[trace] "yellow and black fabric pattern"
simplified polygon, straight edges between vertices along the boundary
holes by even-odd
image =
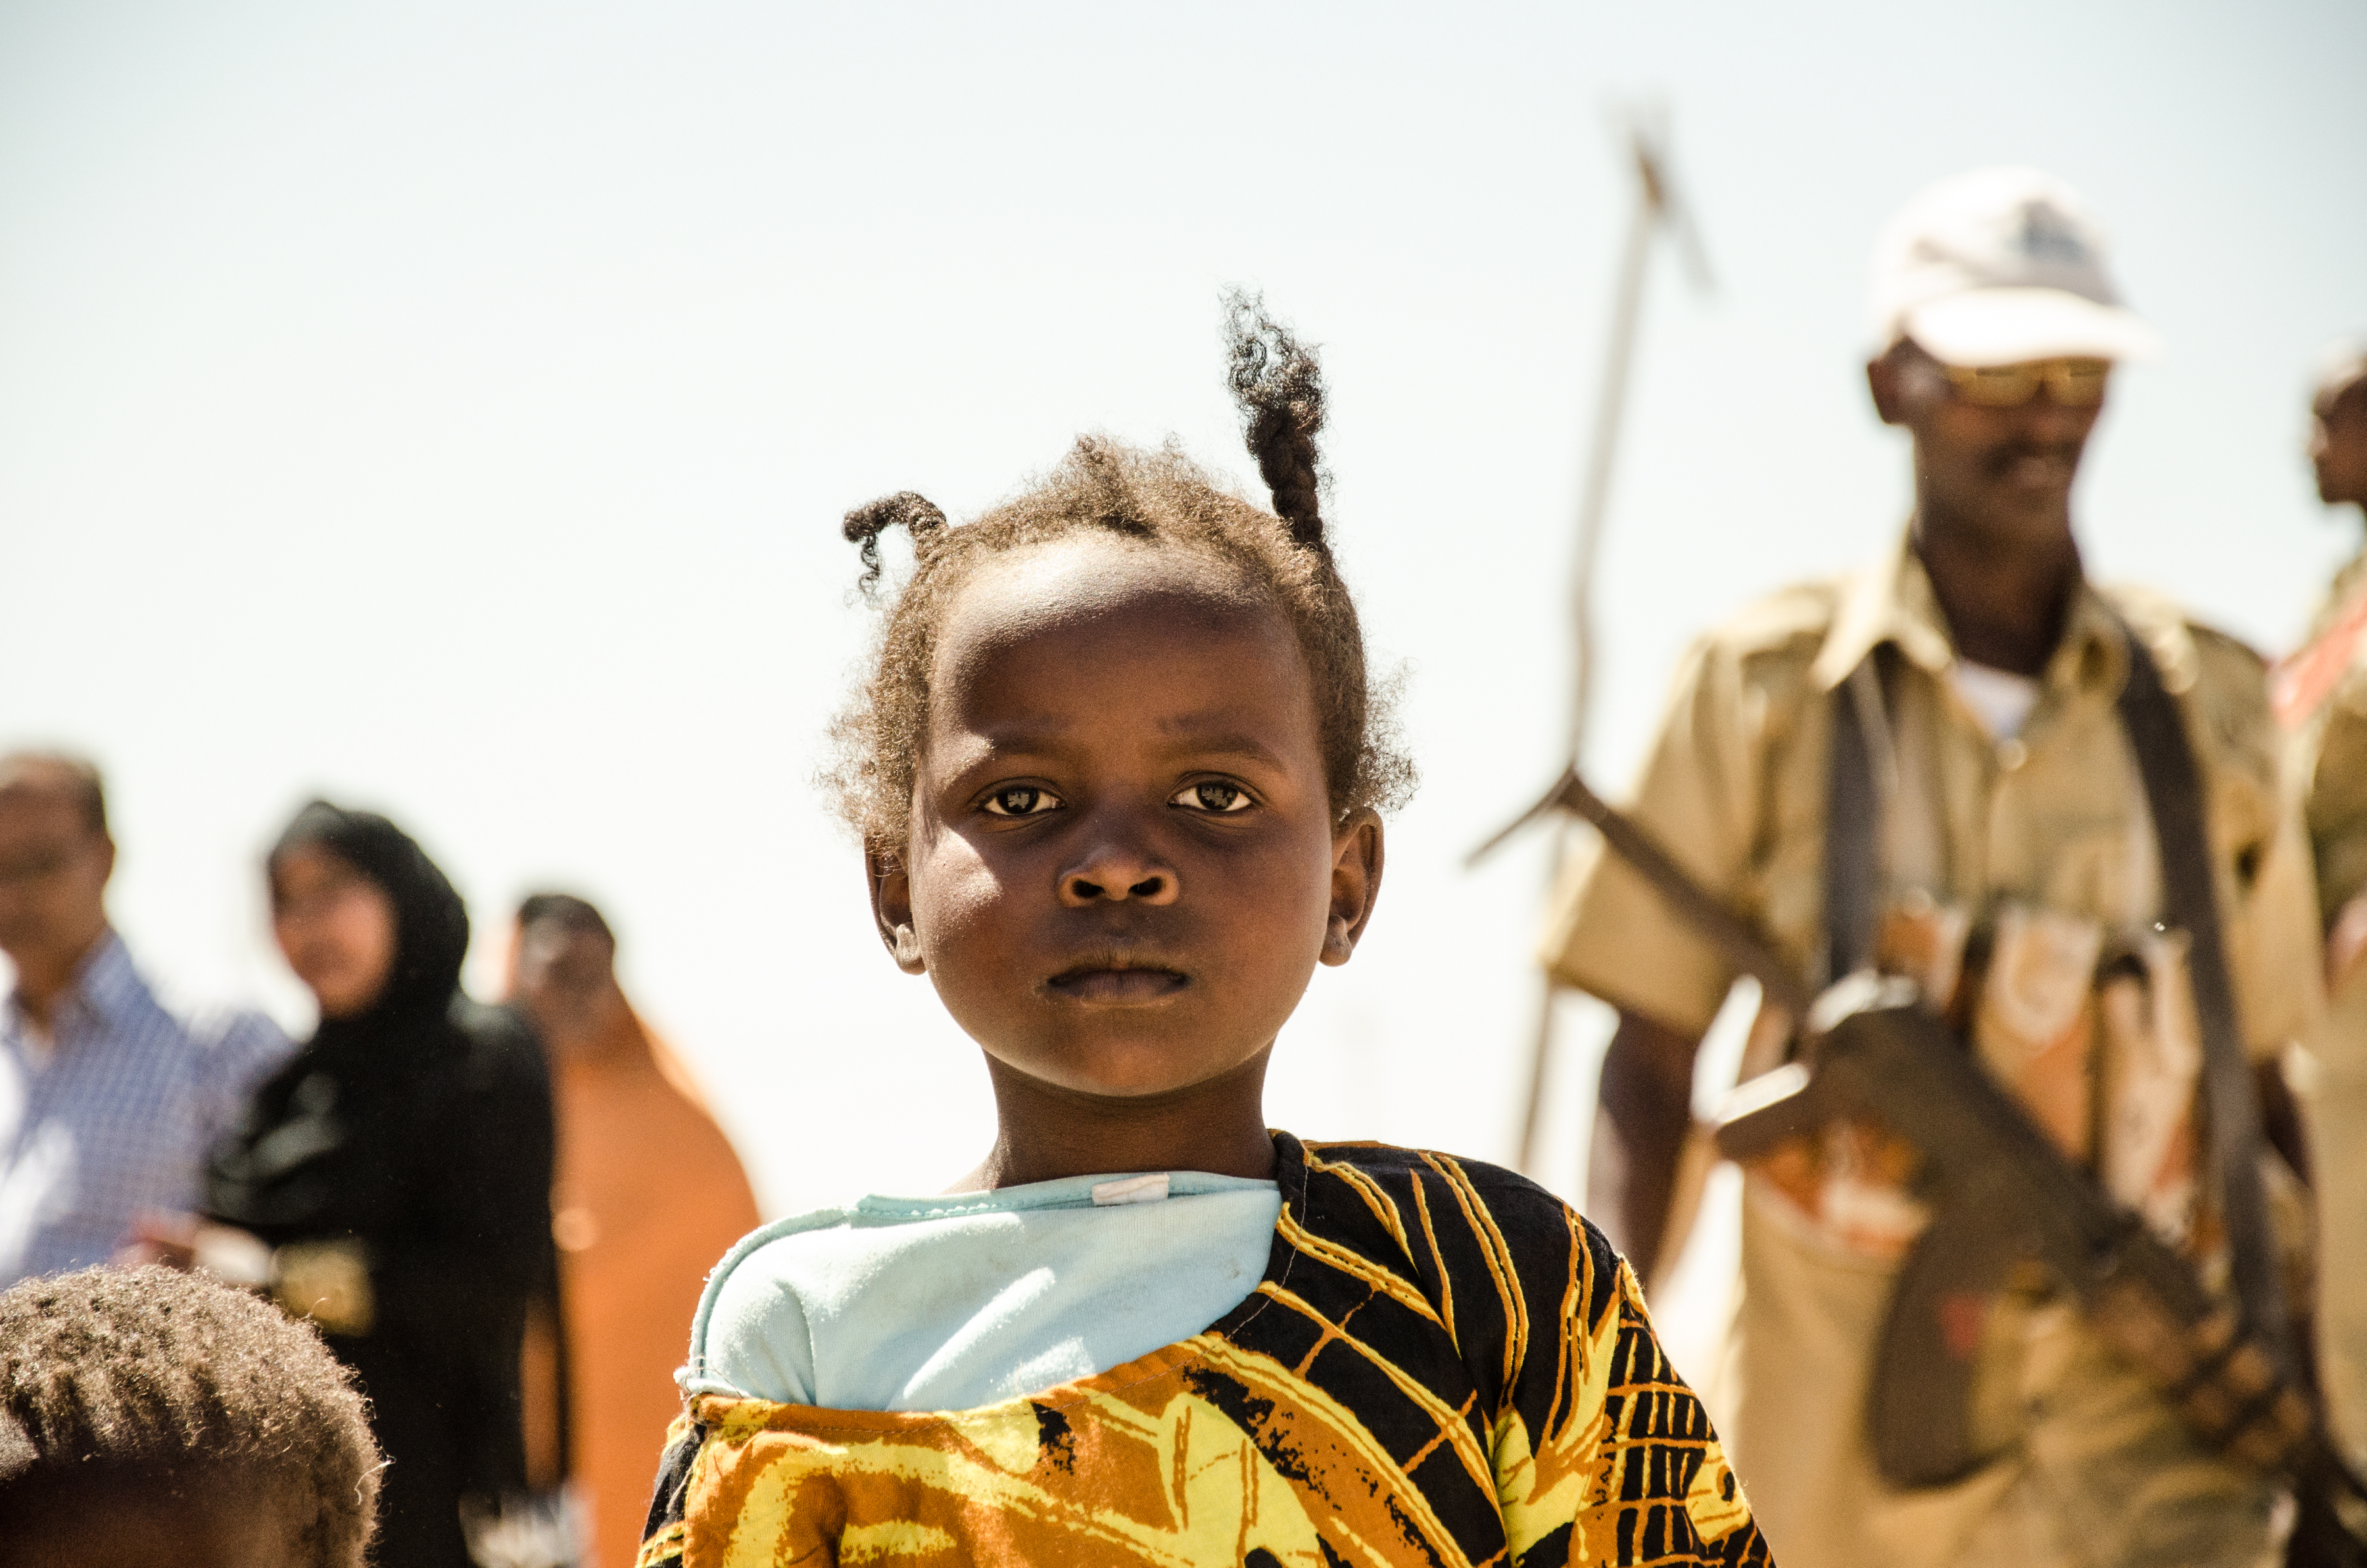
[[[1005,1404],[951,1413],[835,1411],[715,1395],[696,1397],[673,1429],[640,1560],[642,1568],[831,1564],[1110,1563],[1157,1568],[1355,1568],[1768,1563],[1768,1552],[1701,1404],[1664,1359],[1632,1273],[1591,1224],[1538,1187],[1507,1171],[1444,1156],[1369,1144],[1303,1144],[1276,1134],[1283,1205],[1265,1278],[1240,1305],[1206,1331],[1124,1365]]]

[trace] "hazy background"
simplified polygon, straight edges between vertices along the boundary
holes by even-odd
[[[1904,518],[1906,452],[1871,419],[1862,385],[1863,260],[1882,220],[1923,182],[1980,162],[2039,163],[2085,189],[2116,234],[2122,281],[2172,351],[2117,383],[2079,499],[2092,569],[2157,581],[2269,649],[2282,649],[2350,536],[2320,514],[2298,452],[2309,366],[2329,336],[2367,328],[2367,9],[2353,3],[2107,4],[880,6],[0,1],[0,739],[85,749],[108,769],[123,853],[112,908],[144,966],[178,996],[259,998],[300,1030],[304,1001],[268,949],[255,863],[281,822],[313,791],[387,810],[419,835],[472,902],[480,984],[514,898],[545,884],[589,894],[619,926],[629,990],[700,1071],[774,1213],[866,1190],[934,1190],[981,1153],[991,1115],[975,1051],[877,947],[857,863],[810,786],[821,734],[869,634],[838,514],[902,487],[972,513],[1093,428],[1150,443],[1173,431],[1199,456],[1251,481],[1220,378],[1217,291],[1247,281],[1327,351],[1340,547],[1382,657],[1410,668],[1406,716],[1426,784],[1392,830],[1387,896],[1353,964],[1320,974],[1278,1049],[1269,1115],[1303,1134],[1375,1136],[1510,1157],[1546,834],[1468,875],[1461,856],[1549,777],[1565,724],[1570,524],[1629,185],[1605,129],[1614,98],[1659,95],[1717,278],[1707,299],[1657,263],[1603,571],[1605,668],[1593,763],[1614,784],[1631,774],[1682,641],[1752,593],[1876,549]],[[1572,1004],[1544,1178],[1572,1190],[1602,1020]]]

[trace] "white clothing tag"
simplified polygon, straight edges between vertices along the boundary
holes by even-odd
[[[1162,1201],[1170,1197],[1170,1176],[1166,1173],[1154,1174],[1095,1184],[1090,1190],[1094,1206],[1108,1206]]]

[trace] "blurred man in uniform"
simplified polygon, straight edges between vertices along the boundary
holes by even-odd
[[[266,1018],[246,1011],[187,1021],[167,1012],[153,997],[107,917],[104,896],[116,861],[99,773],[80,758],[22,752],[0,759],[0,948],[15,964],[15,985],[0,1011],[0,1289],[24,1278],[108,1263],[146,1216],[176,1217],[194,1208],[201,1163],[210,1145],[240,1113],[248,1090],[288,1054],[290,1043]]]
[[[2163,867],[2135,756],[2115,705],[2140,645],[2181,710],[2203,778],[2209,857],[2246,1048],[2266,1064],[2310,1022],[2319,996],[2305,854],[2279,795],[2279,745],[2257,656],[2150,595],[2099,592],[2085,577],[2070,516],[2072,486],[2115,362],[2150,350],[2153,334],[2119,303],[2085,204],[2037,171],[1990,168],[1934,185],[1900,213],[1876,247],[1870,389],[1878,417],[1911,436],[1915,508],[1897,546],[1851,577],[1789,589],[1741,612],[1689,653],[1633,809],[1704,886],[1753,923],[1812,987],[1869,964],[1917,979],[2046,1132],[2160,1233],[2203,1259],[2214,1245],[2208,1186],[2197,1166],[2198,1061],[2180,933],[2162,930]],[[1930,1219],[1909,1184],[1914,1155],[1873,1125],[1835,1121],[1791,1142],[1746,1175],[1741,1299],[1729,1335],[1720,1425],[1776,1557],[1789,1568],[2102,1568],[2265,1563],[2276,1555],[2273,1483],[2204,1448],[2136,1372],[2107,1353],[2066,1298],[2034,1279],[1977,1307],[1979,1445],[1999,1457],[1952,1485],[1903,1491],[1882,1480],[1864,1422],[1873,1356],[1901,1261]],[[1644,1271],[1682,1237],[1668,1235],[1698,1043],[1735,977],[1717,952],[1619,861],[1601,854],[1572,864],[1557,892],[1544,957],[1557,978],[1612,1002],[1621,1018],[1603,1069],[1589,1210]],[[1834,736],[1864,736],[1857,861],[1827,829],[1840,790]],[[1794,1021],[1761,1016],[1746,1072],[1781,1057]]]
[[[614,933],[594,905],[566,894],[537,894],[518,910],[508,998],[533,1016],[549,1050],[558,1136],[552,1209],[561,1259],[574,1478],[589,1495],[593,1548],[586,1568],[627,1568],[633,1561],[667,1427],[682,1406],[672,1375],[685,1355],[689,1329],[708,1270],[759,1220],[748,1177],[679,1061],[640,1021],[617,983]]]
[[[2319,1335],[2322,1379],[2333,1424],[2356,1461],[2367,1460],[2367,964],[2360,961],[2367,952],[2367,548],[2339,571],[2300,650],[2278,666],[2271,687],[2279,716],[2292,735],[2292,780],[2301,795],[2316,873],[2330,1008],[2314,1041],[2320,1069],[2311,1105],[2320,1238]],[[2320,498],[2328,507],[2352,509],[2352,522],[2367,521],[2367,348],[2353,347],[2330,356],[2313,398],[2309,450]]]

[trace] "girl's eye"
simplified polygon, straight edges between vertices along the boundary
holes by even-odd
[[[1208,781],[1186,786],[1171,799],[1171,804],[1214,814],[1231,814],[1246,809],[1253,803],[1246,791],[1235,784],[1219,781]]]
[[[993,791],[982,804],[988,814],[1007,817],[1025,817],[1041,814],[1059,807],[1059,798],[1037,785],[1011,785]]]

